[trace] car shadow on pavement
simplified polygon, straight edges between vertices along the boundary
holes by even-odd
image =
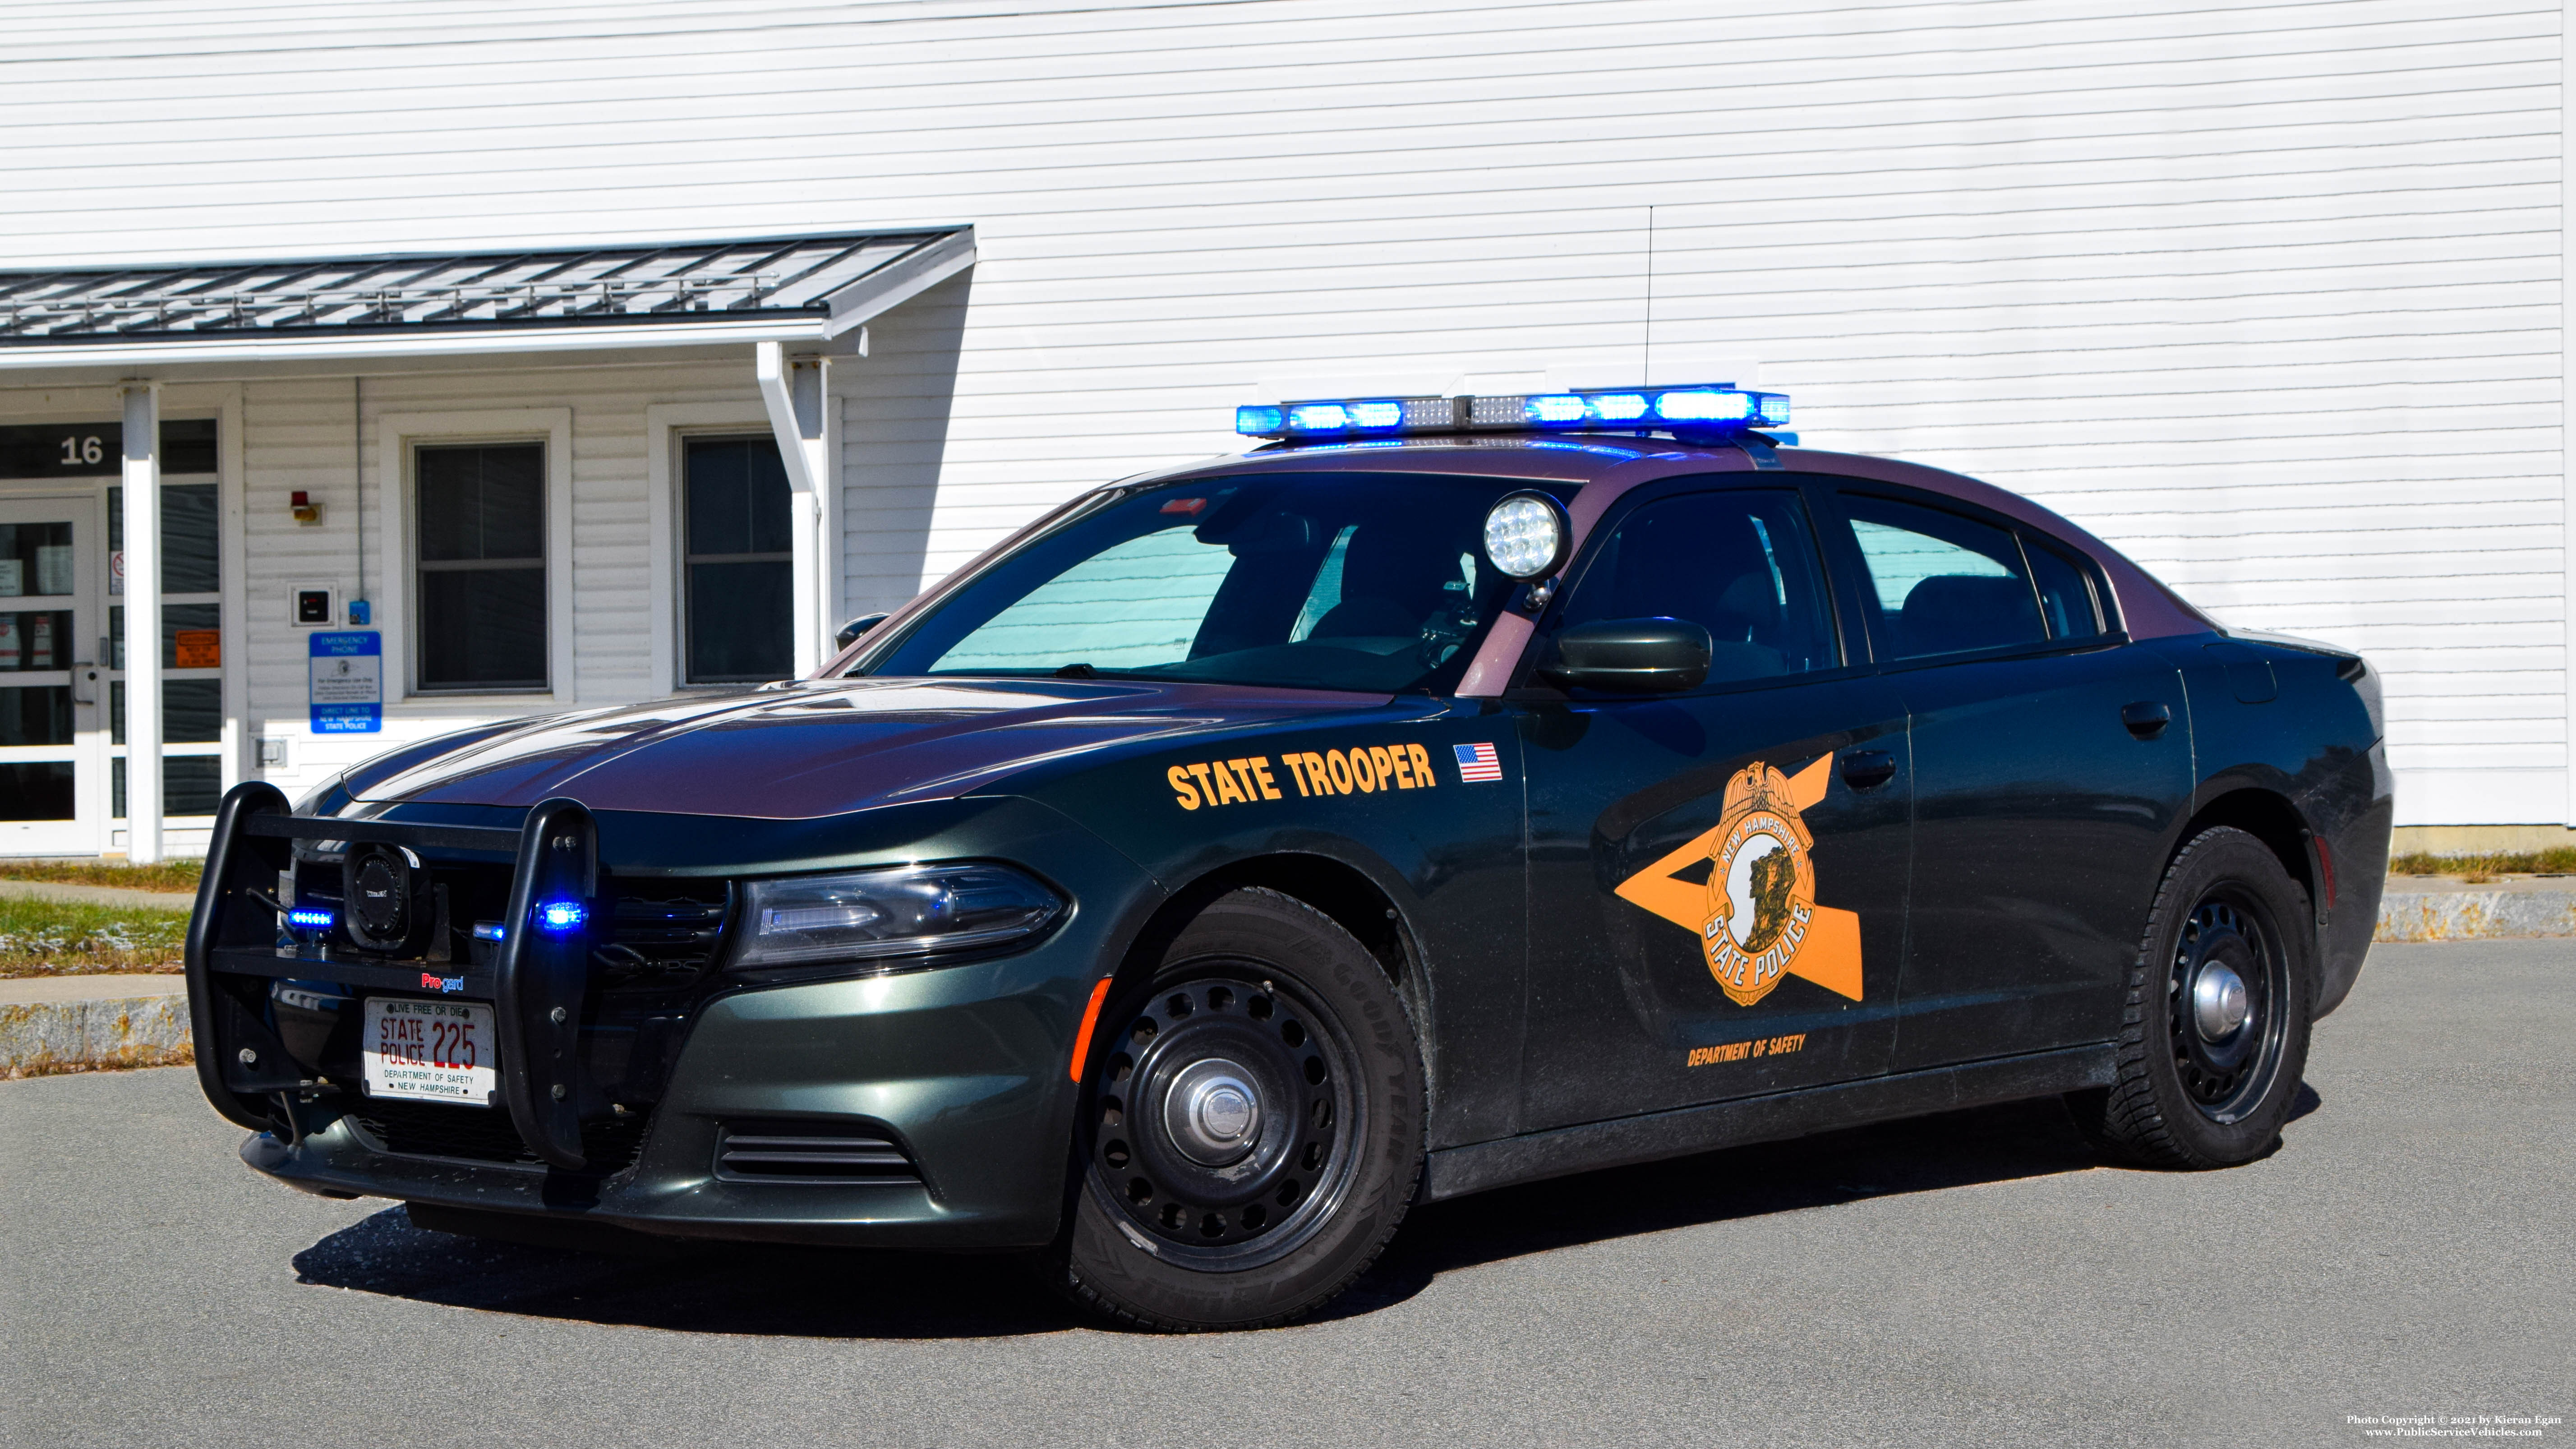
[[[691,1244],[640,1257],[463,1237],[421,1229],[397,1206],[320,1240],[292,1260],[303,1283],[529,1316],[681,1331],[810,1337],[903,1339],[1014,1336],[1093,1326],[1044,1290],[1018,1258],[729,1244]],[[1565,1247],[1685,1227],[1835,1206],[1864,1199],[2083,1171],[2100,1165],[2057,1100],[2049,1099],[1966,1110],[1547,1181],[1416,1208],[1380,1261],[1311,1323],[1370,1313],[1411,1298],[1444,1272]],[[2317,1109],[2316,1093],[2303,1086],[2292,1121]]]

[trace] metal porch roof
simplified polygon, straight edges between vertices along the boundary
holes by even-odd
[[[741,239],[676,245],[457,253],[123,268],[0,272],[0,359],[10,347],[89,348],[130,343],[132,354],[148,355],[173,344],[436,336],[457,344],[485,334],[497,343],[531,332],[595,331],[603,345],[641,324],[682,341],[690,324],[777,323],[828,338],[972,261],[972,228]]]

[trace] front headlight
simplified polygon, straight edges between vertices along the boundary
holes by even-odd
[[[837,961],[864,961],[994,946],[1035,934],[1060,915],[1066,903],[1048,887],[1015,870],[990,863],[889,867],[841,873],[749,881],[740,942],[730,963],[734,969],[781,967]]]

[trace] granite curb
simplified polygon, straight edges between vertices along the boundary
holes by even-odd
[[[179,1065],[194,1061],[188,1004],[183,985],[180,992],[26,1001],[0,1005],[0,1077],[18,1078],[97,1069]]]
[[[2535,889],[2521,882],[2508,889],[2453,888],[2437,890],[2391,891],[2382,897],[2374,942],[2425,942],[2473,939],[2576,936],[2576,892],[2563,889]]]

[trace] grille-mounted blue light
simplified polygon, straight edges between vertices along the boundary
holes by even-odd
[[[290,925],[301,929],[327,930],[334,924],[334,913],[326,910],[297,908],[287,911],[287,919]]]
[[[555,933],[569,932],[580,928],[587,919],[586,907],[579,901],[557,900],[540,903],[535,908],[535,920],[540,929]]]
[[[1595,431],[1721,433],[1787,426],[1791,405],[1787,395],[1714,384],[1664,388],[1580,389],[1540,394],[1485,397],[1316,400],[1238,407],[1235,431],[1249,437],[1320,440],[1423,433]]]

